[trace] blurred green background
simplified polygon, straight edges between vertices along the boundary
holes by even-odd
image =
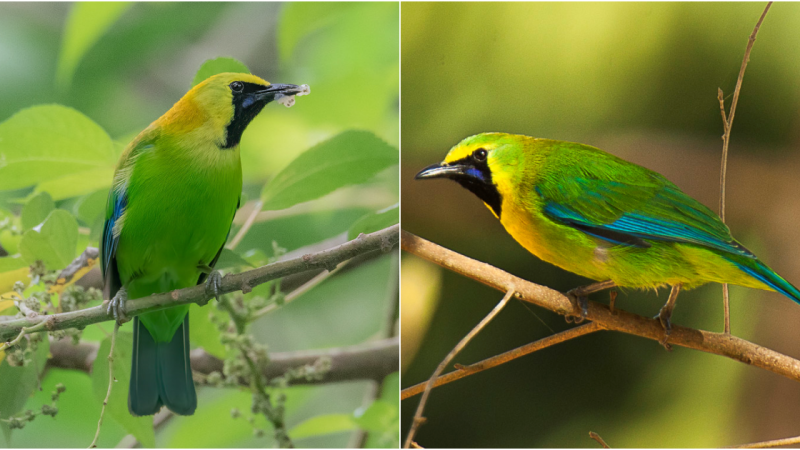
[[[492,130],[587,143],[662,173],[690,195],[717,211],[722,127],[716,88],[722,88],[729,106],[747,41],[765,3],[415,3],[402,3],[402,226],[408,231],[532,281],[563,291],[588,282],[540,261],[517,245],[475,196],[450,181],[413,181],[419,169],[443,159],[448,149],[466,136]],[[786,378],[727,359],[682,348],[667,353],[657,342],[611,332],[594,333],[433,390],[424,415],[428,418],[415,439],[424,447],[599,447],[587,434],[597,431],[611,447],[714,447],[800,435],[800,386]],[[728,172],[727,218],[733,234],[788,280],[800,284],[800,196],[800,3],[775,3],[767,15],[752,52],[733,126]],[[501,293],[405,254],[402,263],[402,388],[426,380],[446,354],[503,297]],[[731,287],[732,333],[792,356],[800,357],[800,307],[778,294]],[[473,363],[570,327],[561,316],[514,300],[454,361],[463,364]],[[712,285],[680,294],[673,323],[716,331],[723,330],[721,287]],[[656,315],[669,294],[626,290],[617,297],[618,307],[646,316]],[[402,401],[401,429],[404,437],[420,397]],[[607,303],[607,294],[597,294],[593,299]]]
[[[300,98],[292,109],[270,104],[254,121],[242,138],[241,151],[245,183],[242,207],[230,235],[234,236],[267,181],[308,148],[349,129],[368,130],[396,148],[399,141],[399,7],[397,3],[134,3],[98,4],[2,2],[0,12],[0,122],[32,105],[59,103],[78,110],[109,132],[118,154],[137,133],[169,109],[191,87],[193,78],[204,61],[222,56],[233,57],[247,65],[252,73],[272,82],[311,85],[311,95]],[[397,251],[362,258],[292,303],[256,321],[251,330],[257,340],[276,352],[348,346],[386,337],[397,307]],[[341,189],[325,197],[284,210],[263,212],[237,249],[248,261],[262,263],[275,255],[274,242],[288,251],[285,257],[294,257],[345,242],[348,229],[362,216],[398,204],[397,164],[362,184]],[[57,382],[68,388],[61,397],[58,417],[40,417],[22,430],[0,434],[0,447],[85,447],[92,441],[102,400],[95,397],[91,378],[84,373],[59,369],[45,371],[41,389],[24,407],[39,408]],[[175,417],[156,430],[155,445],[166,447],[273,447],[271,433],[256,438],[247,419],[252,397],[245,390],[199,387],[199,411],[192,417]],[[310,418],[334,414],[359,416],[381,392],[370,381],[288,388],[287,419],[288,430]],[[102,223],[82,215],[80,205],[90,202],[102,211],[116,158],[78,180],[70,193],[52,192],[57,208],[76,213],[80,225],[79,248],[96,244]],[[307,447],[396,446],[397,414],[396,399],[397,373],[384,381],[384,399],[390,405],[386,430],[371,432],[366,436],[350,429],[332,433],[317,432],[295,444]],[[0,219],[18,215],[33,186],[0,193]],[[224,352],[215,333],[201,340],[194,335],[214,326],[203,318],[214,306],[193,311],[192,342]],[[98,447],[114,447],[129,431],[107,414]],[[108,322],[86,328],[83,341],[102,341],[114,326]],[[308,279],[309,274],[283,282],[288,290]],[[232,420],[230,410],[236,406],[245,417]],[[18,390],[19,386],[0,384],[0,389]],[[18,231],[8,230],[6,236],[13,241]]]

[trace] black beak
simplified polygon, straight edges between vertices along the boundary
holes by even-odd
[[[284,96],[289,96],[298,94],[303,92],[304,90],[301,86],[290,84],[271,84],[264,89],[257,92],[255,94],[257,100],[269,102],[280,98]]]
[[[435,164],[425,168],[417,174],[416,173],[415,179],[449,178],[453,178],[465,174],[468,167],[460,164],[451,165],[443,164]]]

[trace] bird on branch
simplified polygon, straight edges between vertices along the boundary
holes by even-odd
[[[725,283],[779,292],[800,304],[800,291],[776,273],[732,237],[728,228],[716,214],[659,174],[588,145],[502,133],[485,133],[466,138],[451,149],[442,163],[429,166],[416,175],[417,179],[450,178],[480,198],[513,238],[526,249],[544,261],[598,282],[571,290],[568,294],[575,304],[577,320],[582,320],[588,311],[587,294],[615,286],[645,289],[672,286],[671,296],[658,315],[666,334],[662,343],[666,346],[671,329],[670,317],[680,288],[690,289],[710,282]]]
[[[211,77],[192,88],[168,111],[144,130],[127,146],[118,163],[109,194],[101,243],[101,264],[104,280],[104,298],[109,299],[108,310],[120,323],[126,320],[124,305],[129,300],[205,283],[209,291],[217,294],[221,275],[213,269],[226,241],[242,193],[242,173],[238,143],[246,127],[267,104],[276,100],[289,106],[295,95],[307,94],[307,87],[288,84],[271,84],[254,75],[238,73],[223,73]],[[128,402],[130,412],[137,416],[153,415],[163,406],[178,414],[189,415],[194,413],[197,403],[190,362],[188,304],[135,316],[133,320],[134,342]]]

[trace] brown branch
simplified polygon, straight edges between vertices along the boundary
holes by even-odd
[[[573,305],[564,294],[540,285],[532,283],[487,264],[472,259],[447,249],[410,233],[402,231],[401,244],[403,250],[435,263],[447,269],[471,278],[504,292],[513,287],[516,291],[519,299],[535,304],[565,316],[574,314]],[[776,373],[796,381],[800,381],[800,361],[740,338],[728,334],[711,332],[673,325],[669,343],[723,356]],[[616,308],[612,313],[606,305],[590,301],[586,318],[609,330],[617,331],[658,341],[663,339],[664,331],[659,321],[641,316]]]
[[[600,435],[592,431],[589,432],[589,437],[594,440],[598,442],[602,447],[606,449],[610,449],[611,447],[604,441]]]
[[[399,346],[399,339],[395,337],[347,347],[317,350],[273,353],[269,354],[270,362],[261,373],[268,379],[284,375],[288,370],[312,364],[322,358],[329,358],[331,362],[330,370],[318,379],[292,379],[289,385],[330,383],[357,380],[381,380],[391,373],[399,370],[398,354]],[[92,343],[82,343],[74,346],[69,340],[52,340],[50,347],[51,357],[47,362],[47,367],[79,370],[90,373],[100,345]],[[215,371],[222,372],[223,361],[199,348],[191,351],[191,363],[193,371],[206,375]]]
[[[410,430],[405,441],[404,448],[410,448],[415,434],[419,427],[426,420],[422,415],[428,397],[432,389],[437,378],[455,356],[486,326],[505,306],[515,293],[514,287],[510,287],[502,299],[467,335],[462,338],[440,363],[426,384],[422,397],[417,407]]]
[[[571,339],[604,329],[594,321],[589,323],[549,336],[501,354],[468,366],[456,365],[456,370],[440,377],[435,380],[434,388],[465,377],[497,366],[515,359]],[[418,395],[425,389],[427,382],[423,382],[401,390],[401,400]]]
[[[341,262],[365,253],[380,250],[388,253],[398,241],[399,224],[367,235],[363,235],[353,240],[326,250],[296,258],[278,262],[237,274],[226,275],[221,281],[219,293],[224,294],[239,291],[248,293],[256,286],[271,280],[302,272],[323,268],[332,270]],[[34,318],[22,318],[0,322],[0,342],[19,335],[24,329],[43,324],[44,329],[36,331],[52,331],[70,328],[83,328],[88,325],[100,322],[113,320],[113,316],[108,314],[105,304],[77,311],[48,315],[39,315]],[[213,297],[213,293],[207,291],[205,285],[196,286],[126,301],[125,306],[127,317],[175,306],[195,303],[204,305]]]
[[[718,87],[718,99],[720,106],[724,132],[723,137],[723,147],[720,174],[720,202],[719,207],[721,220],[725,222],[726,181],[728,150],[729,146],[731,129],[746,67],[749,61],[750,53],[755,42],[757,34],[764,19],[773,2],[768,2],[763,12],[753,30],[748,41],[735,88],[729,114],[726,119],[724,103],[723,91]],[[724,328],[725,334],[730,334],[730,313],[728,284],[723,284]]]
[[[737,446],[726,447],[728,448],[771,448],[791,445],[795,445],[800,444],[800,435],[795,437],[787,438],[753,443],[745,444]]]

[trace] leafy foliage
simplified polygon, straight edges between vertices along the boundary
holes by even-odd
[[[316,199],[341,187],[365,182],[382,170],[398,163],[399,155],[397,151],[371,133],[362,131],[347,131],[306,151],[287,166],[269,183],[265,186],[261,196],[265,209],[284,209],[299,203]]]
[[[300,98],[292,110],[269,105],[248,128],[241,145],[244,179],[243,204],[264,192],[268,212],[262,213],[236,247],[224,251],[216,268],[237,272],[281,258],[285,253],[339,243],[359,219],[397,203],[397,130],[397,8],[384,5],[307,4],[302,6],[269,4],[165,5],[126,4],[102,5],[74,4],[67,18],[46,5],[29,7],[66,21],[55,80],[29,80],[45,87],[25,99],[4,91],[12,101],[0,101],[0,180],[0,315],[22,315],[17,303],[44,314],[71,311],[100,303],[97,289],[56,286],[57,274],[88,246],[98,247],[112,175],[122,148],[143,128],[166,110],[192,85],[218,72],[252,72],[275,82],[313,85],[312,95]],[[301,445],[343,447],[355,430],[368,430],[368,445],[382,446],[391,421],[370,419],[382,406],[361,410],[366,381],[340,386],[285,387],[292,377],[312,377],[326,370],[324,360],[265,381],[265,389],[240,387],[239,376],[255,380],[249,361],[259,368],[269,364],[269,351],[289,351],[356,344],[372,338],[385,321],[387,305],[397,308],[396,293],[387,295],[391,254],[365,260],[287,302],[283,286],[293,289],[307,280],[276,281],[256,288],[250,294],[226,296],[218,306],[191,307],[191,343],[226,361],[224,370],[203,380],[198,388],[199,408],[193,417],[176,417],[154,430],[151,418],[134,418],[126,411],[131,337],[125,324],[118,333],[114,356],[114,380],[98,445],[113,446],[130,433],[144,446],[275,446],[273,422],[284,419],[288,430],[314,417],[341,414],[351,419],[350,433],[313,433],[300,441]],[[60,383],[69,389],[58,405],[62,412],[44,431],[41,419],[13,432],[0,420],[8,444],[15,446],[85,446],[90,442],[108,384],[109,327],[107,323],[76,330],[31,335],[0,355],[0,410],[7,418],[24,410],[45,410],[46,400],[32,389],[47,357],[47,336],[100,344],[91,375],[71,370],[47,370],[40,384],[51,391]],[[273,41],[274,32],[283,57],[261,48],[259,52],[273,59],[255,58],[246,65],[233,57],[217,55],[220,47],[236,52],[229,42],[200,44],[188,53],[189,36],[201,36],[224,10],[259,24],[246,29],[254,46]],[[306,311],[305,302],[326,313],[344,307],[348,314],[326,314],[339,322],[322,329]],[[268,331],[276,317],[306,339],[292,339]],[[200,68],[192,75],[164,62],[166,54],[193,59],[185,64]],[[359,62],[326,73],[334,55]],[[15,368],[8,364],[34,360],[31,343],[38,342],[37,362]],[[364,40],[364,25],[379,30],[379,39]],[[366,220],[363,230],[396,220],[396,213],[384,221]],[[322,26],[307,27],[303,17],[326,18]],[[361,283],[358,296],[341,290],[350,283]],[[349,78],[363,89],[355,95],[348,94]],[[57,43],[60,27],[42,39]],[[239,231],[244,219],[234,221],[231,237]],[[274,26],[263,26],[263,19],[282,20]],[[325,65],[312,56],[324,49]],[[47,54],[41,47],[29,55]],[[6,17],[0,4],[0,23]]]

